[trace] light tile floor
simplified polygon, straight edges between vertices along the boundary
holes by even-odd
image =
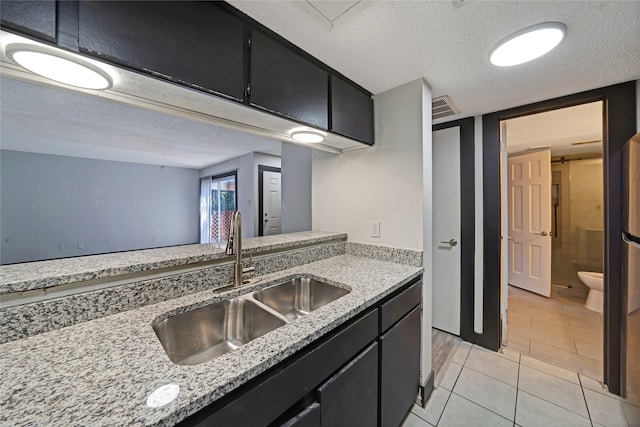
[[[504,349],[499,354],[462,341],[453,356],[438,388],[434,390],[425,409],[415,404],[403,422],[403,427],[496,426],[538,426],[542,427],[607,426],[640,427],[640,399],[636,394],[625,400],[607,392],[606,388],[597,380],[530,357],[510,349]]]
[[[544,361],[602,380],[603,364],[603,315],[584,308],[584,302],[586,296],[569,290],[553,287],[551,299],[509,285],[507,341],[508,348]]]

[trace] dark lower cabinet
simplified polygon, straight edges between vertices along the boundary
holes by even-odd
[[[420,351],[420,338],[421,324],[420,307],[416,306],[412,311],[380,337],[380,364],[381,368],[380,379],[380,427],[395,427],[399,426],[412,405],[418,394],[419,389]]]
[[[373,101],[370,94],[364,91],[336,76],[332,74],[331,79],[331,126],[330,130],[335,133],[348,137],[370,145],[374,145],[374,130]]]
[[[318,389],[318,398],[321,410],[321,426],[332,427],[368,427],[377,425],[378,399],[378,343],[373,343],[359,355]]]
[[[52,0],[50,1],[26,1],[2,0],[0,3],[0,18],[2,26],[42,38],[48,41],[56,41],[56,2]]]
[[[251,55],[250,101],[252,105],[307,124],[324,129],[328,129],[328,73],[318,66],[287,46],[259,31],[252,30]]]
[[[243,22],[213,2],[183,1],[81,1],[79,5],[79,46],[82,51],[124,66],[176,82],[226,96],[236,100],[242,100],[244,92],[243,67],[244,43]]]

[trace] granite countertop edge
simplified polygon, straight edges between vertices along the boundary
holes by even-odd
[[[422,268],[348,255],[334,257],[264,276],[261,282],[218,294],[206,291],[171,300],[5,344],[0,347],[0,362],[11,367],[4,372],[3,388],[12,398],[0,402],[0,421],[19,417],[19,424],[47,424],[53,419],[61,423],[78,421],[95,423],[97,415],[101,417],[97,425],[121,424],[165,426],[174,425],[277,364],[371,306],[421,274]],[[209,362],[192,366],[176,366],[167,357],[151,326],[166,317],[167,313],[175,314],[183,309],[226,299],[277,283],[302,274],[314,276],[334,285],[350,289],[350,293],[308,315],[293,321]],[[152,391],[168,383],[179,384],[179,398],[163,407],[151,408],[144,404]],[[82,380],[81,372],[90,372],[92,380],[88,382]]]
[[[96,255],[92,255],[5,265],[0,266],[0,294],[5,294],[37,290],[71,283],[159,269],[168,268],[217,260],[227,257],[223,243],[196,244],[137,250]],[[299,246],[324,243],[334,241],[346,241],[347,237],[346,233],[337,233],[317,231],[307,231],[294,233],[243,239],[243,254],[250,254],[258,252],[290,248],[293,249]]]

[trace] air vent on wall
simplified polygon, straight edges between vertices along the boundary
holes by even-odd
[[[432,119],[434,120],[449,116],[454,115],[460,112],[460,111],[453,103],[447,95],[432,99]]]

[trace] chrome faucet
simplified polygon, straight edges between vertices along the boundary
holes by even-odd
[[[236,255],[236,260],[234,266],[234,279],[233,286],[238,286],[244,284],[244,274],[252,274],[256,269],[251,265],[247,268],[243,268],[242,258],[241,229],[241,216],[239,211],[234,211],[232,215],[228,239],[226,249],[226,255]]]

